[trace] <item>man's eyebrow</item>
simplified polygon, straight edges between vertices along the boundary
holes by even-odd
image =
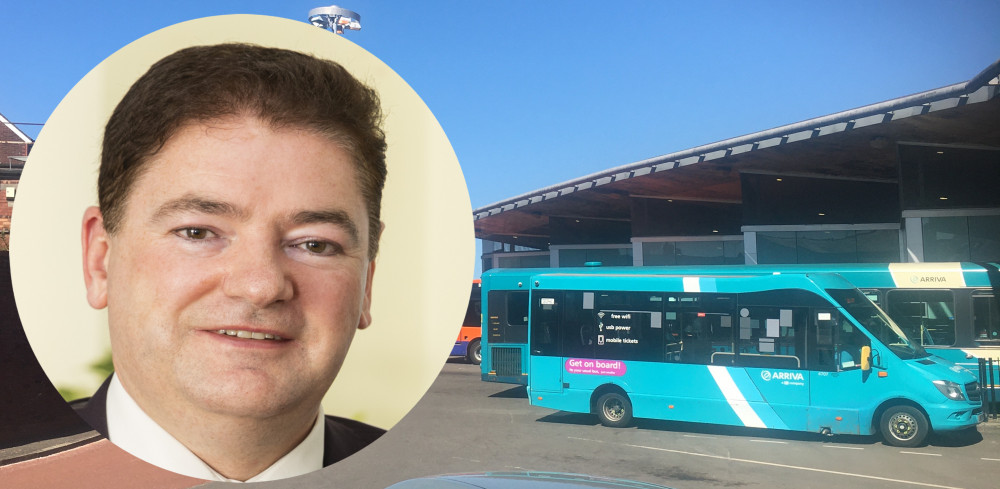
[[[346,212],[339,210],[323,210],[319,211],[303,211],[293,215],[292,220],[293,224],[332,224],[345,230],[354,244],[358,244],[360,240],[360,235],[357,225]]]
[[[176,199],[171,200],[159,206],[154,213],[152,217],[152,221],[157,221],[178,213],[189,212],[194,212],[211,215],[224,215],[242,219],[246,217],[246,212],[229,203],[207,199],[200,197],[187,195]]]

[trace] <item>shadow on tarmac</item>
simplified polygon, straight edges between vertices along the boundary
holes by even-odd
[[[595,426],[599,424],[596,416],[590,414],[576,413],[561,411],[541,417],[537,421],[546,423],[567,424],[586,426]]]
[[[929,438],[927,445],[937,447],[962,447],[974,445],[985,440],[981,432],[976,429],[967,429],[962,431],[950,432],[932,433]]]
[[[886,445],[880,435],[856,435],[846,434],[824,435],[818,433],[743,427],[702,423],[645,419],[635,419],[630,426],[623,429],[636,429],[654,431],[665,431],[688,434],[732,436],[826,443],[861,446],[880,444]],[[977,430],[971,429],[957,432],[932,433],[922,446],[943,447],[962,447],[974,445],[984,440],[983,435]],[[537,422],[586,426],[596,426],[600,424],[595,415],[561,411],[538,418]],[[612,430],[617,428],[606,428]]]
[[[518,385],[514,387],[507,389],[503,391],[492,394],[488,397],[495,398],[514,398],[527,399],[527,394],[525,386]]]

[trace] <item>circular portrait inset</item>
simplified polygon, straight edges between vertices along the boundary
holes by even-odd
[[[37,139],[19,185],[11,236],[11,272],[18,311],[30,344],[50,380],[70,399],[80,415],[115,444],[149,463],[192,477],[211,480],[261,481],[291,477],[333,464],[366,446],[399,421],[431,385],[449,354],[465,312],[475,260],[470,201],[456,156],[431,111],[400,77],[370,53],[335,34],[301,22],[261,16],[235,15],[187,21],[149,34],[116,52],[84,77],[57,107]]]

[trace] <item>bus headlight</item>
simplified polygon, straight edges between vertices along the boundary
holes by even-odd
[[[962,391],[962,387],[958,384],[954,382],[943,380],[936,380],[932,382],[938,390],[949,399],[960,401],[966,399]]]

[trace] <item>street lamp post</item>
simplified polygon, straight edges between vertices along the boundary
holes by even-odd
[[[361,30],[361,21],[359,13],[333,5],[328,7],[320,7],[309,10],[309,21],[316,26],[325,29],[329,29],[338,34],[343,34],[345,29],[352,30]]]

